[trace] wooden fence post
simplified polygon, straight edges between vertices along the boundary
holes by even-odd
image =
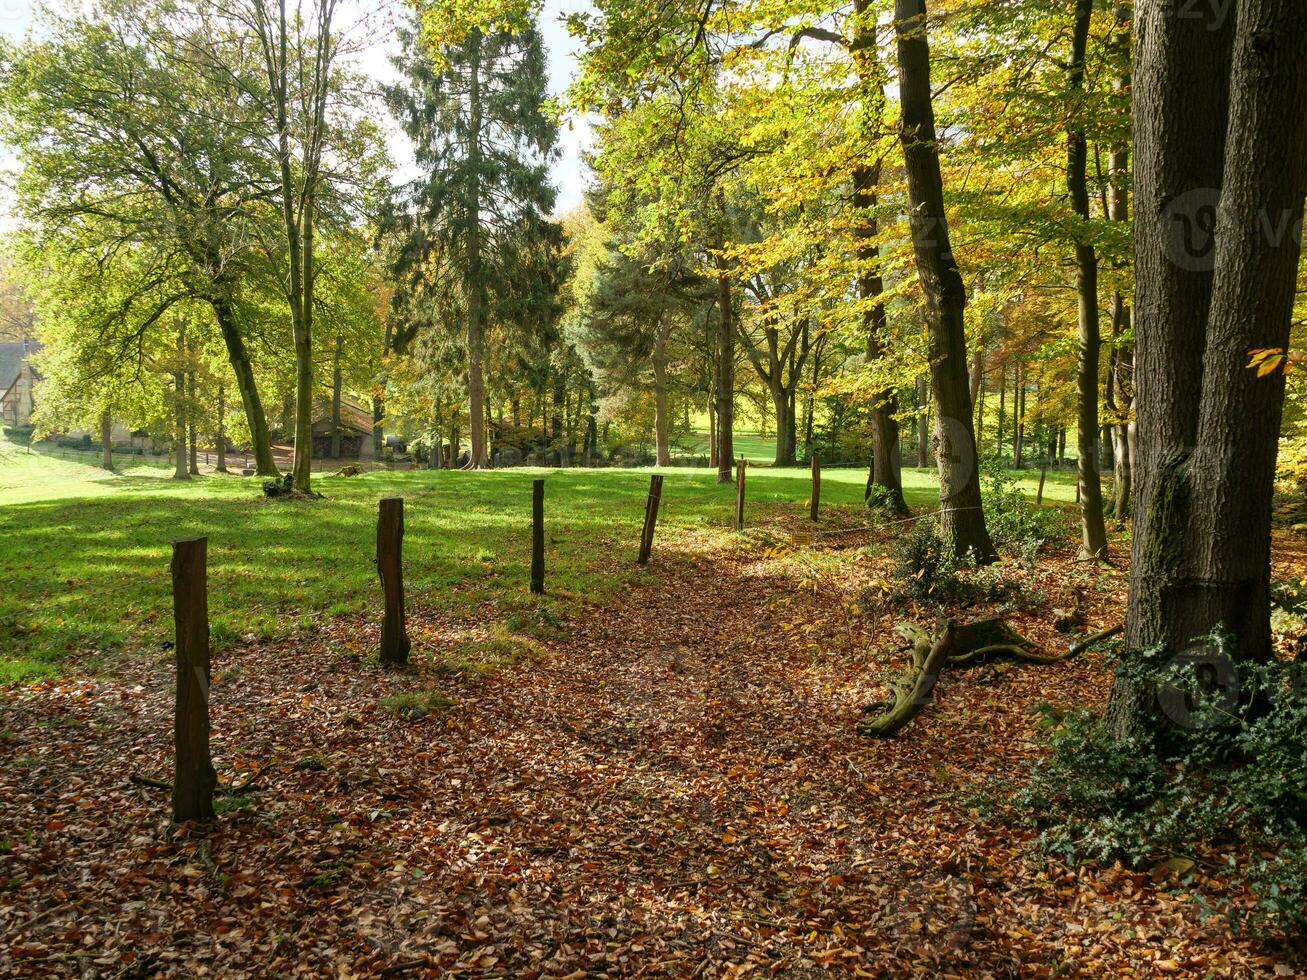
[[[810,502],[810,519],[816,522],[819,518],[821,483],[821,468],[819,455],[812,453],[811,460],[812,488]]]
[[[385,608],[381,636],[380,662],[388,666],[405,667],[411,646],[406,630],[402,568],[402,542],[404,533],[403,498],[385,498],[380,500],[377,533],[377,567],[383,587]]]
[[[746,476],[746,459],[742,456],[737,463],[736,487],[737,493],[736,500],[735,529],[740,533],[744,528],[744,511]]]
[[[532,557],[530,573],[530,589],[532,593],[543,594],[545,569],[544,554],[544,479],[533,480],[532,513]]]
[[[210,820],[214,818],[213,798],[217,781],[209,750],[209,720],[210,656],[207,593],[207,537],[174,541],[171,564],[175,630],[176,693],[174,725],[175,763],[172,796],[172,819],[177,823],[192,820]]]
[[[642,566],[647,565],[650,558],[660,502],[663,476],[659,474],[651,475],[649,492],[646,504],[646,510],[639,551],[638,564]]]

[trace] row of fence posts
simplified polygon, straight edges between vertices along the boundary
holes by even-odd
[[[176,687],[174,721],[175,768],[172,789],[172,815],[175,822],[213,819],[217,780],[210,753],[209,697],[211,668],[207,581],[207,537],[174,541],[171,564],[175,636]],[[391,667],[405,667],[411,648],[406,626],[402,561],[404,530],[404,498],[393,497],[380,499],[377,524],[376,563],[384,597],[379,657],[382,664]],[[532,489],[532,549],[529,587],[533,594],[545,593],[544,479],[536,479]],[[650,481],[637,558],[640,567],[649,564],[662,494],[663,475],[653,474]],[[735,525],[737,532],[744,529],[746,462],[742,457],[737,463]],[[810,517],[816,521],[819,509],[820,463],[813,457]]]

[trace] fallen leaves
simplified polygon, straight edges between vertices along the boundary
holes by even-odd
[[[882,670],[875,648],[900,610],[847,611],[886,570],[854,552],[787,571],[785,560],[747,546],[709,556],[666,534],[649,578],[608,608],[576,608],[565,634],[541,641],[539,656],[489,676],[451,673],[419,647],[411,672],[392,675],[364,662],[376,643],[375,623],[344,619],[293,644],[243,647],[214,668],[213,752],[229,784],[264,772],[213,827],[168,827],[165,792],[129,784],[129,773],[169,771],[171,674],[163,657],[122,663],[116,675],[15,689],[0,710],[0,885],[0,971],[17,974],[406,976],[803,975],[825,970],[863,976],[1244,975],[1290,969],[1165,888],[1186,872],[1173,865],[1161,879],[1120,869],[1053,869],[1032,859],[1027,831],[986,821],[973,806],[974,789],[1011,782],[1041,752],[1037,706],[1101,703],[1109,680],[1096,653],[1051,667],[951,674],[907,737],[877,744],[854,735],[859,707],[877,694]],[[1085,617],[1097,624],[1117,617],[1123,579],[1096,575]],[[433,616],[415,603],[413,633],[440,647],[470,625]],[[1075,564],[1054,557],[1047,603],[1068,602]],[[1013,624],[1053,650],[1058,637],[1040,616]]]

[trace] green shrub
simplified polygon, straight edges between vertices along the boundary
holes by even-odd
[[[958,589],[958,565],[945,551],[936,519],[932,517],[914,521],[906,535],[899,539],[895,549],[897,561],[896,572],[900,594],[922,602],[932,599],[942,600],[955,595]]]
[[[1036,507],[1023,493],[1017,482],[997,458],[990,456],[983,459],[981,472],[982,498],[987,528],[996,547],[1002,550],[1030,554],[1044,543],[1057,537],[1063,532],[1063,518],[1056,509]]]
[[[901,600],[911,599],[920,602],[1005,602],[1026,607],[1039,604],[1039,595],[1026,595],[1020,584],[1007,578],[1003,566],[981,565],[969,560],[957,560],[948,554],[940,537],[937,519],[933,518],[914,520],[910,530],[897,544],[895,577],[898,582],[892,597]]]
[[[865,502],[868,509],[891,515],[896,509],[892,506],[891,493],[887,488],[879,484],[872,484],[868,491]]]
[[[1303,698],[1304,664],[1282,661],[1230,670],[1224,637],[1206,638],[1199,656],[1166,657],[1154,651],[1133,655],[1118,670],[1155,690],[1167,720],[1155,735],[1135,742],[1116,742],[1097,718],[1082,710],[1065,716],[1051,736],[1052,755],[1038,765],[1015,803],[1023,818],[1040,829],[1043,849],[1067,862],[1119,860],[1134,867],[1145,866],[1199,845],[1238,845],[1242,857],[1232,858],[1225,873],[1256,896],[1252,908],[1230,905],[1225,909],[1237,927],[1252,933],[1307,936],[1307,705]]]

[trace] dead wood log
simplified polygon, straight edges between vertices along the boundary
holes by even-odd
[[[1058,663],[1082,652],[1094,644],[1120,632],[1123,627],[1119,624],[1086,637],[1061,654],[1047,655],[1010,627],[999,617],[960,625],[948,620],[935,640],[921,629],[907,624],[899,625],[898,630],[907,642],[911,652],[911,667],[890,684],[892,696],[888,701],[869,706],[864,711],[879,713],[859,726],[861,734],[871,737],[891,737],[908,725],[930,701],[941,671],[949,667],[964,667],[1001,658],[1042,665]]]
[[[940,672],[954,653],[957,628],[950,620],[933,643],[925,633],[912,627],[902,631],[910,637],[913,664],[911,669],[892,685],[893,701],[879,716],[862,723],[859,731],[866,736],[884,738],[891,737],[911,722],[930,700]]]

